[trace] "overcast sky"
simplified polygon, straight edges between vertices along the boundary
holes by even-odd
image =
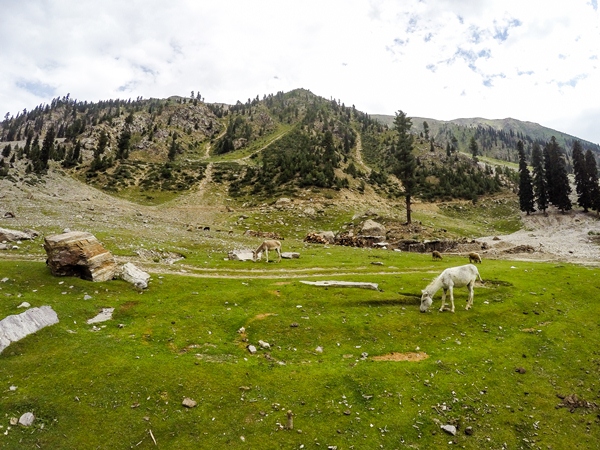
[[[198,91],[207,102],[233,102],[302,87],[326,98],[334,98],[370,114],[393,114],[400,109],[410,116],[447,120],[472,117],[499,119],[510,117],[547,126],[600,144],[600,16],[597,0],[320,0],[288,1],[284,0],[0,0],[0,115],[15,114],[69,93],[72,99],[94,101],[121,98],[185,96]]]

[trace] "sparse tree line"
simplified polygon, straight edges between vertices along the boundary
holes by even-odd
[[[563,212],[570,211],[573,207],[570,197],[572,190],[569,180],[567,166],[567,156],[565,152],[558,144],[554,136],[542,148],[538,143],[533,144],[531,154],[531,164],[532,170],[530,171],[524,148],[523,141],[518,141],[517,148],[519,159],[519,198],[520,210],[529,215],[537,210],[545,214],[550,205],[554,206]],[[577,196],[577,204],[587,212],[591,209],[600,212],[600,188],[598,182],[598,171],[597,164],[594,154],[588,149],[584,154],[580,141],[574,141],[572,149],[572,164]]]

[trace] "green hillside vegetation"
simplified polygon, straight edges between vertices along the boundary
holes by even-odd
[[[331,197],[344,188],[364,192],[368,186],[384,198],[395,199],[402,195],[402,186],[388,171],[395,163],[393,154],[394,132],[367,115],[336,100],[328,100],[300,89],[286,93],[271,94],[230,105],[205,103],[200,95],[165,99],[111,100],[97,103],[79,102],[66,96],[3,120],[0,135],[3,151],[2,176],[11,178],[43,176],[50,164],[58,164],[74,177],[113,194],[144,202],[149,199],[164,201],[197,186],[205,177],[206,168],[211,165],[216,182],[225,184],[230,196],[240,200],[257,199],[269,200],[282,195],[293,196],[308,189],[325,189]],[[416,195],[423,200],[475,199],[511,188],[515,182],[514,172],[480,165],[456,151],[448,152],[419,137],[414,149],[418,162]],[[369,168],[356,158],[362,155]]]
[[[470,139],[474,137],[480,149],[482,155],[515,163],[519,161],[516,149],[518,141],[523,141],[526,156],[530,160],[532,148],[535,142],[542,147],[554,136],[559,146],[564,149],[567,159],[568,167],[572,169],[571,150],[575,141],[580,141],[584,152],[589,149],[595,154],[596,158],[600,157],[600,145],[586,141],[559,131],[548,128],[535,123],[508,118],[504,119],[497,119],[469,118],[444,121],[428,118],[412,117],[413,132],[427,140],[433,140],[434,144],[444,148],[448,147],[455,151],[468,153]],[[372,115],[375,119],[388,126],[393,123],[394,116],[384,115]]]

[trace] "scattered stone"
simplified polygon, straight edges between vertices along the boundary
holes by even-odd
[[[321,346],[319,346],[314,350],[318,353],[323,353],[323,347]]]
[[[299,326],[299,324],[295,322],[291,324],[290,323],[290,327],[295,328]]]
[[[14,242],[24,240],[32,240],[40,234],[32,230],[20,231],[2,228],[0,228],[0,243],[5,241],[10,242]]]
[[[383,262],[378,261],[374,261],[370,263],[373,265],[383,266],[384,265]]]
[[[5,213],[3,217],[6,218],[15,218],[15,214],[12,212],[9,211],[5,212]]]
[[[83,298],[85,300],[91,300],[92,298],[90,295],[86,294],[85,294]]]
[[[5,283],[10,280],[8,279],[10,278],[5,277],[1,279],[0,282]]]
[[[19,419],[15,417],[11,417],[9,422],[11,426],[15,426],[19,423],[18,422]]]
[[[258,343],[261,348],[266,349],[270,349],[270,344],[264,341],[260,340],[259,339]]]
[[[16,391],[17,389],[17,387],[13,385],[12,384],[9,388],[10,391]]]
[[[446,425],[442,425],[441,428],[443,430],[447,433],[453,436],[455,436],[457,431],[456,427],[454,425],[450,425],[448,424]]]
[[[519,367],[515,369],[515,372],[522,374],[526,373],[526,369],[522,367]]]
[[[470,426],[469,426],[465,428],[465,434],[470,436],[473,435],[473,428]]]
[[[245,327],[242,327],[236,331],[238,332],[236,333],[240,334],[244,334],[246,330]]]
[[[117,271],[117,265],[112,254],[102,246],[95,236],[87,232],[72,231],[72,232],[45,237],[44,247],[48,257],[46,262],[54,276],[75,276],[92,281],[107,281],[112,279]]]
[[[87,324],[92,324],[104,322],[112,319],[112,315],[114,311],[114,308],[103,308],[101,312],[93,318],[87,320]]]
[[[282,251],[281,256],[283,259],[299,259],[300,255],[300,253],[296,252],[283,252]]]
[[[31,305],[27,302],[23,302],[16,308],[30,308]]]
[[[197,406],[197,402],[194,400],[190,398],[186,397],[182,402],[182,406],[189,408],[192,408]]]
[[[250,345],[247,346],[248,351],[252,354],[254,354],[258,351],[257,350],[255,346],[250,344]]]
[[[59,322],[56,312],[49,306],[41,306],[43,307],[29,309],[22,313],[17,315],[12,315],[0,320],[0,353],[13,342],[15,342],[47,326],[53,325]]]
[[[35,419],[35,417],[31,412],[27,412],[22,415],[19,419],[18,423],[21,425],[28,427],[32,425]]]
[[[253,261],[253,252],[250,250],[235,250],[228,252],[228,258],[229,260],[238,261]]]
[[[132,284],[137,288],[142,289],[146,289],[148,286],[148,282],[150,278],[149,274],[136,267],[133,263],[127,263],[122,266],[121,272],[121,279]]]
[[[562,399],[562,403],[560,403],[556,408],[569,408],[570,412],[574,412],[574,410],[578,408],[595,409],[598,407],[596,403],[590,402],[580,398],[575,394],[571,394],[566,396],[560,395],[557,396]]]

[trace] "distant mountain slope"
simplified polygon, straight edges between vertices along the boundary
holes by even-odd
[[[53,99],[50,103],[5,119],[0,125],[0,177],[32,183],[42,180],[52,168],[59,169],[80,180],[109,192],[132,199],[158,199],[166,201],[185,191],[212,183],[226,190],[230,198],[264,201],[278,197],[302,195],[308,190],[325,190],[333,199],[337,191],[348,190],[364,193],[365,189],[387,198],[399,198],[403,192],[402,185],[393,175],[398,165],[395,131],[383,125],[365,113],[338,101],[318,96],[305,89],[297,89],[286,93],[278,92],[231,105],[220,103],[205,103],[200,96],[161,99],[111,100],[91,103],[66,97]],[[509,189],[514,182],[514,174],[480,166],[473,159],[455,151],[448,152],[426,139],[418,138],[415,142],[417,193],[424,200],[463,198],[471,199]],[[448,140],[452,131],[441,123],[430,131]],[[457,142],[468,138],[459,133]]]
[[[420,117],[412,117],[413,131],[417,134],[425,134],[424,123],[426,122],[429,129],[428,135],[439,145],[454,144],[458,151],[468,152],[468,148],[471,137],[474,136],[484,155],[515,162],[517,161],[516,144],[519,140],[524,141],[527,153],[535,141],[542,146],[554,136],[559,144],[569,156],[574,141],[579,140],[584,150],[590,149],[600,158],[600,146],[565,133],[532,122],[522,121],[511,118],[502,119],[462,118],[446,121]],[[386,115],[372,115],[371,117],[389,126],[393,126],[394,116]]]

